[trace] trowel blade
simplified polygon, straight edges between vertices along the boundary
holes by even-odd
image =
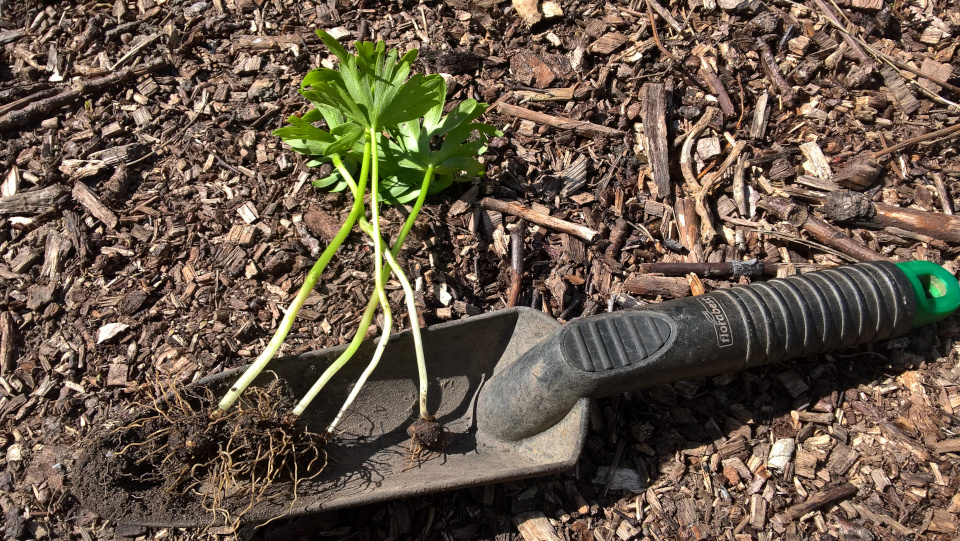
[[[418,379],[412,337],[406,332],[392,338],[378,367],[339,426],[337,437],[327,444],[328,464],[317,477],[299,482],[295,501],[291,483],[274,487],[243,516],[244,523],[262,522],[278,516],[293,516],[449,490],[556,473],[574,466],[586,435],[588,399],[583,399],[561,422],[536,436],[517,442],[501,442],[476,431],[474,415],[476,397],[484,382],[558,327],[558,323],[541,312],[525,308],[513,308],[429,327],[422,332],[430,385],[428,406],[450,433],[449,443],[443,452],[423,461],[412,460],[406,428],[417,418]],[[185,497],[180,508],[157,509],[149,504],[152,492],[160,488],[128,487],[108,476],[102,482],[116,482],[115,495],[107,500],[78,495],[89,509],[120,523],[164,527],[192,527],[208,525],[211,518],[197,498]],[[309,430],[322,431],[339,408],[372,355],[377,341],[367,340],[352,361],[331,381],[300,419]],[[301,397],[323,371],[346,347],[342,346],[277,360],[268,365],[269,370],[289,383],[296,397]],[[242,367],[202,379],[196,384],[211,387],[218,397],[242,373]],[[274,377],[267,372],[260,380]]]

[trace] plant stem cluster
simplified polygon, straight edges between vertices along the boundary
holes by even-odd
[[[457,180],[468,180],[484,173],[484,166],[477,158],[485,152],[488,137],[501,135],[494,127],[474,121],[486,111],[487,105],[471,99],[460,102],[445,115],[446,84],[440,75],[409,74],[418,52],[414,49],[401,56],[397,50],[387,50],[384,42],[356,42],[356,54],[351,54],[325,31],[317,33],[340,63],[336,69],[320,68],[306,74],[299,91],[313,106],[302,116],[290,116],[287,126],[273,132],[295,151],[313,158],[307,165],[333,163],[334,173],[313,183],[318,188],[333,191],[349,191],[353,199],[351,210],[344,223],[311,269],[267,347],[218,404],[226,412],[278,352],[299,311],[337,250],[357,225],[374,246],[374,290],[348,347],[324,372],[291,413],[299,417],[332,378],[356,353],[379,307],[384,313],[383,332],[372,357],[344,404],[327,429],[333,431],[380,360],[392,331],[393,317],[384,285],[392,273],[402,286],[416,352],[420,388],[419,405],[421,419],[432,418],[427,408],[427,373],[413,291],[396,258],[428,195],[442,190]],[[392,245],[383,238],[380,223],[381,204],[410,204],[414,204]],[[369,208],[362,204],[369,193]]]

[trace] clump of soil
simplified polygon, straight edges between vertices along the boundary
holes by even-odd
[[[194,500],[211,513],[211,526],[221,518],[224,524],[237,525],[245,514],[266,495],[271,486],[278,482],[292,486],[295,502],[298,482],[317,476],[326,465],[325,436],[294,426],[287,414],[294,405],[292,394],[280,380],[275,380],[266,386],[249,388],[233,408],[226,412],[218,411],[213,393],[207,388],[197,391],[178,388],[161,397],[151,396],[136,420],[111,432],[107,438],[116,450],[108,459],[112,477],[128,491],[145,490],[161,494],[170,502],[187,498]]]
[[[411,439],[411,461],[421,463],[443,452],[449,442],[450,434],[449,430],[431,416],[424,418],[420,418],[408,427],[407,432]]]

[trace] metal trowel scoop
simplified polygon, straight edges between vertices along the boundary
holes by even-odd
[[[682,379],[721,373],[896,337],[916,326],[945,318],[960,305],[960,286],[951,274],[935,264],[870,262],[791,277],[648,306],[644,309],[591,316],[562,326],[543,313],[525,308],[514,308],[430,327],[422,334],[430,378],[430,408],[451,434],[444,452],[425,462],[412,461],[406,429],[416,419],[417,377],[412,341],[406,332],[392,339],[385,357],[340,425],[341,432],[328,445],[329,463],[318,477],[301,482],[294,501],[291,490],[277,490],[254,504],[243,520],[260,523],[280,515],[290,516],[560,472],[576,464],[587,431],[588,400]],[[86,507],[117,522],[156,526],[204,526],[210,518],[196,511],[197,502],[183,497],[182,507],[159,509],[149,505],[157,489],[121,488],[108,500],[93,498],[89,485],[79,484],[76,489]],[[343,348],[337,347],[275,361],[268,367],[300,396]],[[306,412],[301,421],[314,430],[327,426],[366,363],[355,362],[345,368]],[[238,377],[242,367],[198,381],[220,394]],[[358,359],[369,358],[375,346],[371,339],[361,348]],[[117,481],[106,471],[100,478],[101,486]]]

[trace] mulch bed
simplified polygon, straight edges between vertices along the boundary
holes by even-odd
[[[528,1],[383,2],[248,0],[64,2],[0,1],[0,504],[5,538],[196,538],[228,531],[153,530],[111,523],[83,509],[70,490],[72,461],[92,430],[116,421],[148,388],[191,381],[251,361],[268,339],[314,258],[346,213],[344,196],[316,192],[308,183],[318,174],[270,134],[287,115],[305,111],[296,90],[302,75],[328,57],[312,30],[323,27],[343,40],[382,38],[391,46],[421,49],[420,69],[447,74],[450,100],[474,98],[495,104],[485,118],[506,133],[490,145],[487,176],[431,198],[400,259],[413,278],[422,278],[418,302],[427,325],[515,305],[533,306],[561,320],[709,291],[757,279],[866,260],[930,260],[958,271],[960,158],[949,137],[960,120],[957,56],[960,10],[947,2],[697,0],[665,2]],[[574,470],[560,475],[245,527],[241,538],[618,539],[957,539],[960,508],[960,371],[957,316],[899,339],[812,359],[650,388],[596,403],[583,457]],[[283,353],[297,353],[346,342],[369,293],[369,249],[357,236],[342,249],[303,311]],[[753,259],[752,277],[735,276],[730,262]],[[384,217],[395,229],[404,216],[393,208]],[[505,202],[521,203],[530,213],[524,221]],[[563,223],[536,225],[546,214]]]

